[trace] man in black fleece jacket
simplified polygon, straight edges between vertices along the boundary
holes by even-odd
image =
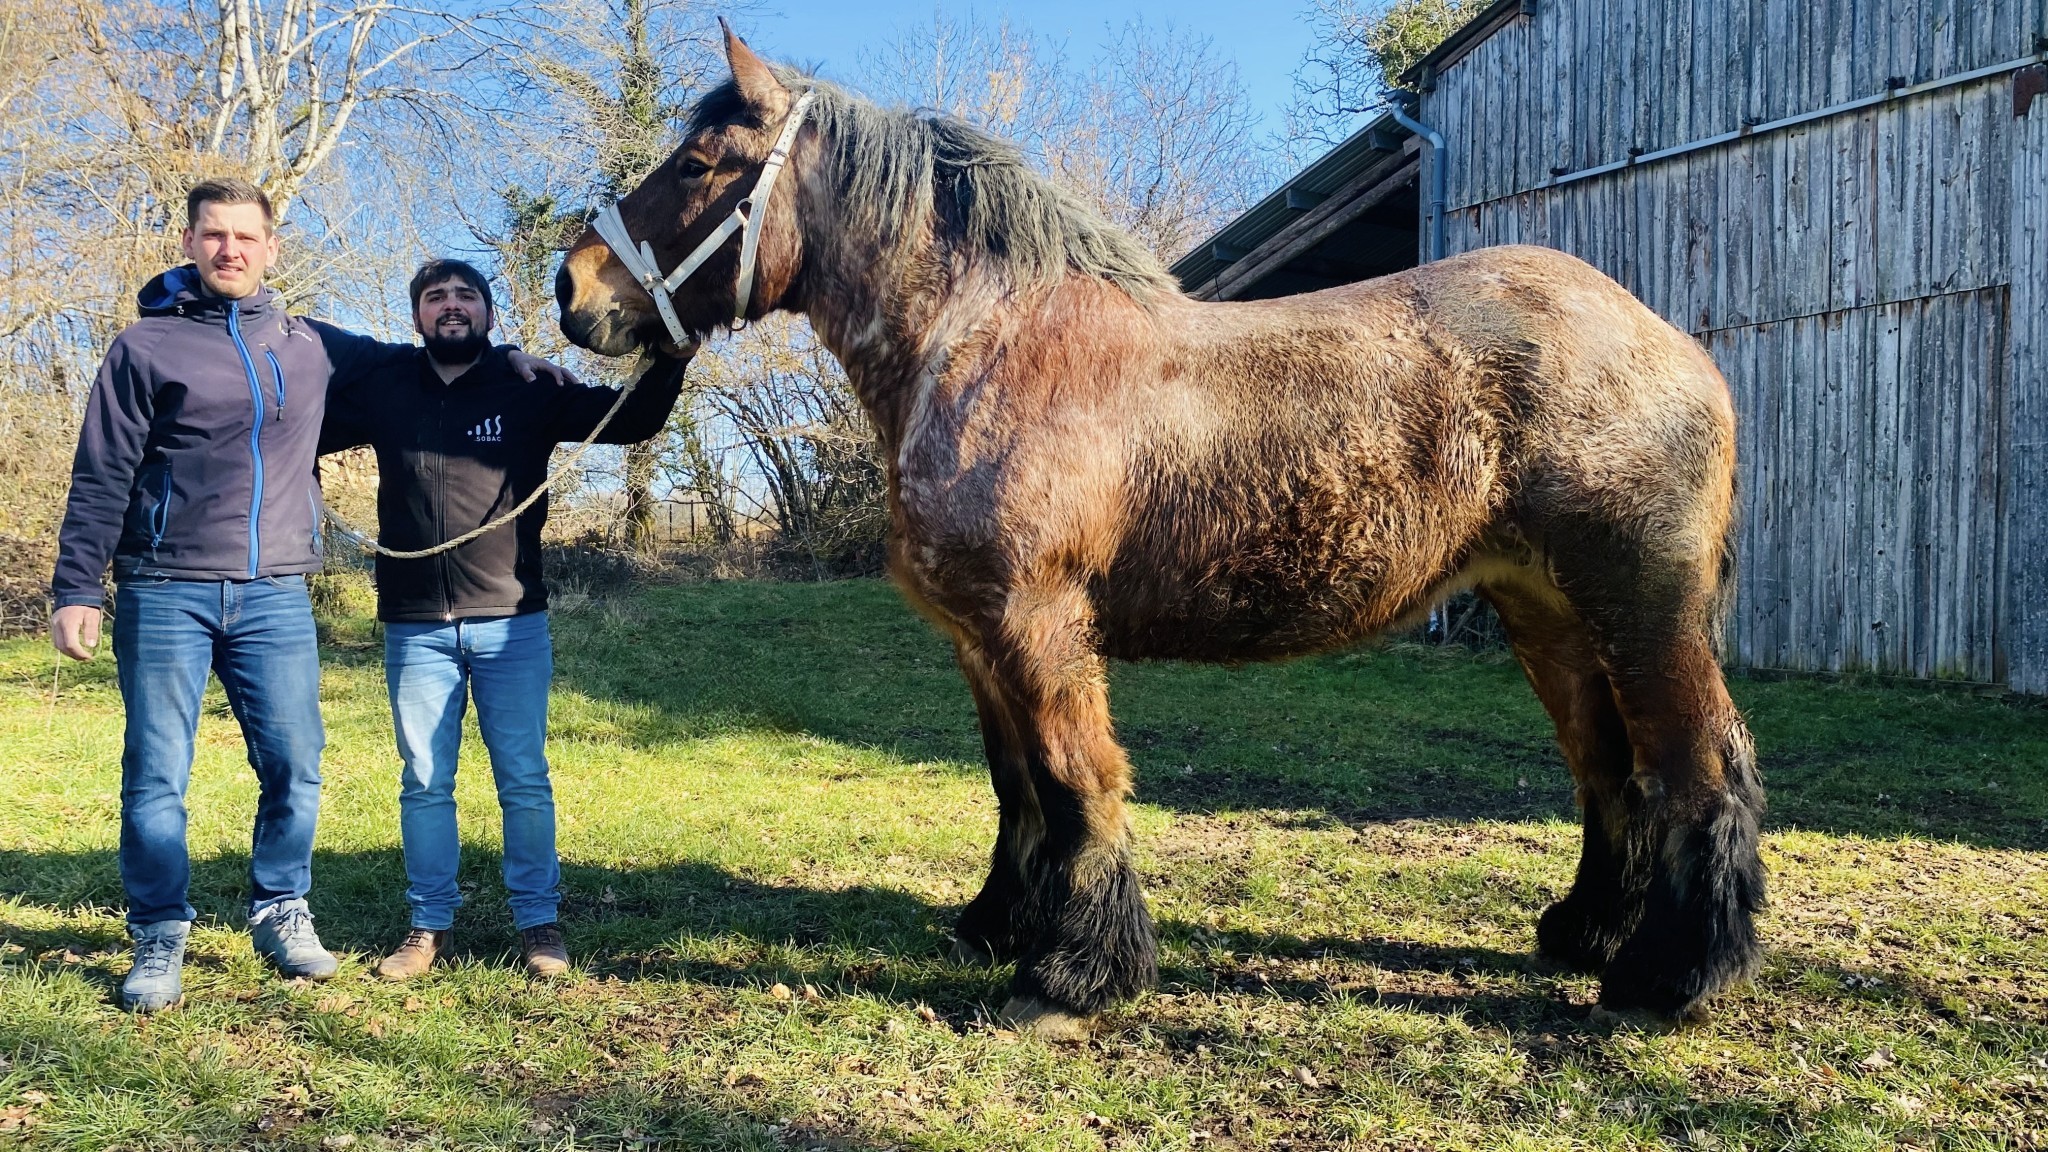
[[[385,622],[385,664],[402,770],[400,812],[412,930],[377,970],[391,980],[422,974],[447,947],[455,910],[461,903],[454,789],[464,704],[473,697],[503,814],[503,875],[529,973],[552,977],[569,967],[558,923],[554,806],[544,749],[552,660],[540,545],[548,505],[544,496],[514,522],[436,556],[375,561],[380,619]],[[616,389],[524,381],[487,342],[494,318],[488,281],[476,268],[457,260],[436,260],[422,267],[410,284],[415,324],[426,345],[382,374],[331,396],[319,448],[323,453],[368,444],[377,454],[379,534],[383,546],[402,552],[429,548],[471,531],[514,508],[543,482],[554,446],[587,438],[620,397]],[[609,444],[637,443],[661,431],[679,394],[687,357],[657,356],[598,439]]]

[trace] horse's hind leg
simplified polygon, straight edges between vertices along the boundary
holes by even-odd
[[[998,686],[1017,723],[1018,747],[1043,825],[1041,839],[1026,859],[1024,889],[1011,926],[1021,950],[1005,1019],[1051,1035],[1070,1034],[1083,1019],[1156,983],[1156,941],[1133,862],[1126,807],[1130,776],[1127,758],[1112,736],[1103,660],[1095,649],[1091,610],[1084,587],[1061,583],[1049,587],[1015,588],[982,639]]]
[[[1625,790],[1633,769],[1634,754],[1608,679],[1584,625],[1553,587],[1490,586],[1479,589],[1502,616],[1519,663],[1554,723],[1559,745],[1572,772],[1583,823],[1582,852],[1571,892],[1544,912],[1536,928],[1539,947],[1544,954],[1580,970],[1603,971],[1639,919],[1647,873],[1639,861],[1631,868]]]
[[[1715,561],[1672,557],[1647,546],[1595,548],[1585,544],[1615,538],[1596,529],[1580,536],[1581,548],[1570,558],[1553,555],[1565,592],[1595,637],[1635,754],[1636,769],[1623,791],[1628,861],[1646,873],[1639,915],[1603,972],[1601,1006],[1612,1011],[1643,1011],[1669,1020],[1693,1017],[1710,996],[1753,975],[1762,958],[1753,919],[1764,903],[1764,874],[1759,853],[1759,824],[1765,802],[1750,737],[1730,697],[1709,638],[1717,578]]]
[[[986,756],[999,809],[999,827],[988,876],[980,892],[963,910],[955,929],[957,961],[1006,961],[1016,958],[1022,947],[1015,934],[1015,912],[1025,896],[1030,862],[1046,830],[1022,751],[1015,717],[1004,698],[985,653],[969,639],[956,640],[956,657],[973,693]]]

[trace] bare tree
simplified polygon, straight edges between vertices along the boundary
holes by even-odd
[[[862,71],[871,81],[870,95],[877,99],[945,113],[1017,142],[1027,150],[1042,155],[1043,142],[1083,115],[1085,103],[1058,43],[1021,32],[1004,21],[992,26],[935,12],[930,23],[909,26],[879,50],[862,56]]]
[[[402,247],[390,235],[411,214],[393,200],[388,160],[411,151],[398,135],[450,111],[458,102],[441,82],[445,69],[480,45],[471,20],[378,0],[356,2],[227,0],[189,5],[119,3],[112,0],[0,0],[0,371],[0,421],[11,442],[36,445],[33,452],[10,453],[13,469],[0,496],[0,530],[46,549],[61,511],[77,412],[95,363],[115,333],[135,318],[134,292],[146,278],[181,259],[176,246],[186,188],[206,176],[230,174],[254,178],[297,223],[272,281],[293,303],[374,316],[383,310]],[[46,564],[8,562],[10,568],[46,574]]]
[[[479,50],[483,43],[468,20],[378,0],[334,4],[315,0],[284,0],[269,12],[256,0],[220,0],[217,20],[196,26],[195,37],[210,49],[202,75],[212,107],[200,148],[208,154],[234,157],[247,173],[266,188],[281,219],[309,177],[327,161],[344,137],[351,119],[365,103],[416,100],[428,96],[396,67],[425,47],[447,39],[467,40]]]
[[[745,468],[737,494],[756,497],[760,513],[774,531],[785,557],[806,566],[814,577],[877,568],[885,526],[885,475],[873,432],[842,369],[801,320],[779,317],[748,328],[709,366],[700,392],[706,405],[734,435],[732,442],[743,455]]]
[[[1309,14],[1315,40],[1294,73],[1294,95],[1287,112],[1287,134],[1294,145],[1330,147],[1348,137],[1366,115],[1384,108],[1389,92],[1398,86],[1400,76],[1489,4],[1491,0],[1311,0]]]
[[[1234,64],[1217,56],[1212,41],[1167,26],[1155,27],[1134,20],[1119,30],[1087,76],[1087,104],[1093,113],[1080,128],[1045,141],[1047,160],[1054,176],[1086,190],[1109,219],[1129,230],[1163,259],[1175,259],[1237,214],[1268,187],[1273,173],[1256,135],[1257,121]]]
[[[580,192],[597,202],[614,200],[630,191],[674,149],[678,119],[719,59],[709,16],[688,0],[613,0],[599,5],[555,0],[524,19],[533,34],[514,58],[523,90],[541,97],[552,110],[549,125],[588,144],[580,171],[589,174]],[[494,239],[518,303],[545,301],[550,260],[541,258],[580,234],[588,211],[572,202],[576,191],[534,192],[514,186],[502,194],[509,221]],[[656,546],[653,484],[660,474],[657,440],[626,447],[621,454],[622,514],[627,545],[643,552]],[[524,315],[537,317],[544,309],[528,308]]]
[[[1016,141],[1049,176],[1081,192],[1107,218],[1131,231],[1164,259],[1176,258],[1263,192],[1273,173],[1256,137],[1256,119],[1234,64],[1218,56],[1211,41],[1174,28],[1134,21],[1117,30],[1101,53],[1084,67],[1075,67],[1056,42],[1019,33],[1009,26],[936,15],[930,23],[912,26],[864,62],[880,98],[944,112]]]

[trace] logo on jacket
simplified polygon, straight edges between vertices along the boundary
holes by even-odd
[[[489,418],[469,430],[468,437],[475,443],[498,443],[502,441],[502,415]]]

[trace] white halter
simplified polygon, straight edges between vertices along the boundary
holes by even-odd
[[[676,345],[686,345],[689,339],[674,310],[670,295],[709,259],[736,230],[743,230],[736,291],[734,329],[744,326],[751,294],[762,222],[770,195],[815,94],[807,90],[795,100],[778,139],[768,156],[753,191],[668,275],[661,274],[652,246],[644,241],[635,244],[615,204],[603,210],[592,225],[624,266],[650,295]]]

